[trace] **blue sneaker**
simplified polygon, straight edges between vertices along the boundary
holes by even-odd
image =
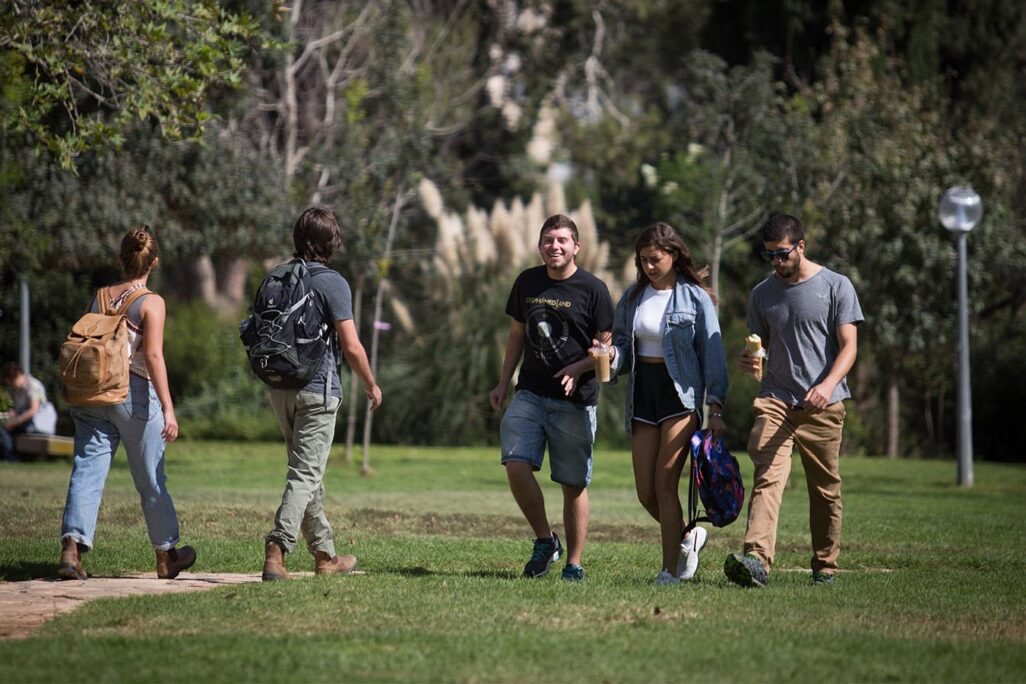
[[[729,580],[743,587],[765,588],[768,584],[768,574],[762,563],[755,557],[751,555],[743,555],[734,552],[726,558],[724,565],[724,572]]]
[[[582,566],[567,563],[562,572],[562,578],[563,580],[576,582],[583,581],[585,577],[585,572]]]
[[[559,559],[562,554],[562,547],[557,535],[553,531],[551,539],[535,539],[533,553],[531,558],[524,567],[523,576],[531,578],[542,577],[548,573],[551,564]]]
[[[817,571],[813,571],[811,579],[811,584],[814,586],[832,586],[835,582],[835,576],[836,575]]]

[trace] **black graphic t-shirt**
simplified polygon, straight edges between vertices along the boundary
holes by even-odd
[[[561,369],[585,357],[593,339],[599,332],[611,330],[614,310],[607,286],[592,274],[578,268],[574,274],[565,280],[553,280],[547,274],[545,265],[523,271],[514,283],[506,307],[506,313],[525,326],[525,350],[516,390],[527,390],[542,396],[566,399],[562,384],[553,375]],[[568,400],[583,405],[597,405],[598,385],[593,371],[580,375],[578,386]]]

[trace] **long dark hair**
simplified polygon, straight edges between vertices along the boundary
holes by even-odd
[[[637,282],[630,295],[631,302],[640,296],[649,280],[641,265],[640,252],[647,247],[654,247],[673,256],[675,271],[691,282],[703,288],[709,295],[714,303],[718,303],[718,299],[709,286],[704,282],[710,273],[708,267],[697,268],[688,248],[674,228],[665,222],[657,222],[643,230],[636,240],[635,249],[635,263],[637,271]]]

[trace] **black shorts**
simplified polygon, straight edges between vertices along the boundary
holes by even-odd
[[[633,411],[632,420],[652,425],[657,425],[670,418],[686,415],[692,411],[684,407],[681,401],[664,363],[652,363],[638,361],[635,366],[635,374],[633,392]]]

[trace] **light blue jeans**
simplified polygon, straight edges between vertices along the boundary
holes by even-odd
[[[179,524],[174,504],[165,486],[164,457],[165,443],[161,434],[164,424],[161,406],[151,382],[133,374],[130,378],[129,393],[125,403],[110,406],[74,407],[70,411],[75,423],[74,460],[62,522],[62,539],[70,537],[88,548],[92,548],[104,485],[119,442],[124,445],[131,474],[140,499],[149,537],[154,549],[164,551],[175,547],[179,541]]]

